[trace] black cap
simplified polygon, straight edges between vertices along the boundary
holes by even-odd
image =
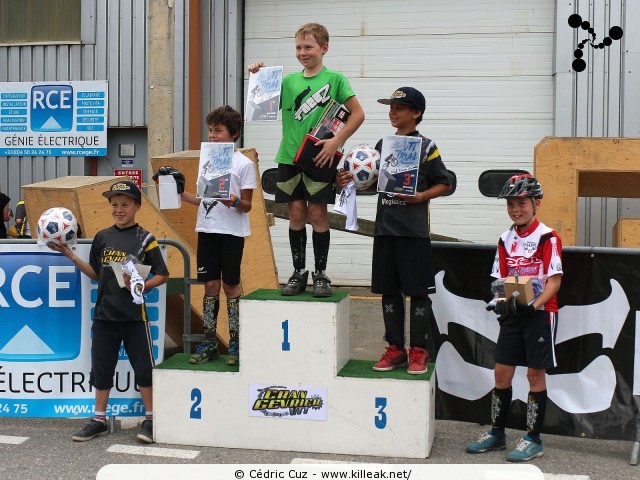
[[[141,204],[141,191],[135,183],[128,181],[121,181],[113,184],[108,191],[102,193],[103,196],[109,199],[114,195],[126,195],[132,197],[139,204]]]
[[[426,106],[426,101],[424,95],[416,89],[412,87],[401,87],[394,92],[389,99],[377,99],[378,103],[389,105],[392,103],[400,103],[411,107],[424,113]]]

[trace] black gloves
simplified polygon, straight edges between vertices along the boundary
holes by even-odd
[[[510,315],[521,316],[525,316],[535,312],[536,308],[532,305],[522,304],[517,302],[516,297],[512,297],[507,300],[502,300],[489,303],[486,308],[489,311],[494,311],[499,316]]]
[[[160,175],[172,175],[176,181],[177,187],[177,193],[184,193],[185,182],[185,178],[183,174],[174,168],[170,166],[163,166],[152,176],[153,180],[157,182]]]
[[[517,316],[525,316],[535,312],[535,308],[533,305],[517,303],[516,297],[512,297],[506,301],[507,309],[508,313]]]

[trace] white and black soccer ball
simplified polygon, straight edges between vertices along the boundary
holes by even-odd
[[[358,190],[364,190],[370,187],[377,180],[380,161],[380,156],[379,152],[369,145],[361,144],[352,148],[346,156],[344,160],[344,169],[352,174],[355,185]]]
[[[76,218],[70,210],[62,207],[55,207],[47,210],[42,214],[37,224],[37,235],[39,243],[44,244],[52,243],[61,244],[75,243],[77,237],[78,225]]]

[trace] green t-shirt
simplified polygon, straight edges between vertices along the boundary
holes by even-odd
[[[281,143],[275,160],[277,163],[292,164],[298,150],[305,136],[315,126],[325,109],[332,100],[342,104],[355,95],[347,79],[340,73],[325,68],[314,77],[304,77],[302,71],[287,75],[283,80],[281,100],[283,133]]]

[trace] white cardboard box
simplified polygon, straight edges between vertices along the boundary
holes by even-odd
[[[177,209],[181,207],[181,196],[177,191],[177,185],[173,175],[160,175],[158,178],[159,182],[158,185],[159,207],[161,209]]]

